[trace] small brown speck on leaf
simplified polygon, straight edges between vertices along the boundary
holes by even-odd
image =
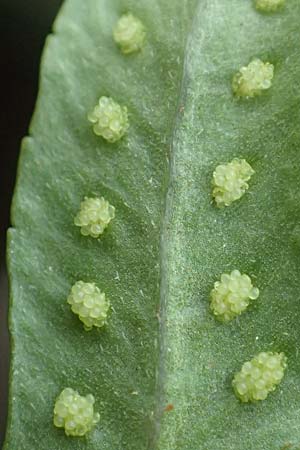
[[[173,410],[174,410],[174,405],[170,403],[169,405],[168,403],[164,410],[165,412],[169,412]]]

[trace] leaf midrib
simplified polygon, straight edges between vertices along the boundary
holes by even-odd
[[[176,143],[176,136],[181,117],[184,113],[184,98],[186,94],[185,83],[188,77],[187,72],[187,59],[189,55],[187,49],[189,46],[201,1],[197,0],[194,9],[193,19],[185,40],[181,73],[180,82],[178,86],[178,97],[171,134],[170,145],[170,152],[168,158],[168,174],[164,208],[164,213],[162,220],[160,246],[160,300],[158,317],[159,323],[159,356],[156,389],[156,398],[155,427],[153,436],[150,440],[149,450],[155,450],[159,449],[159,439],[162,422],[162,418],[167,400],[164,393],[164,380],[166,376],[164,361],[167,350],[166,344],[164,339],[165,335],[166,319],[166,303],[168,295],[168,283],[169,275],[168,257],[170,249],[168,237],[169,233],[168,229],[170,225],[172,213],[172,208],[174,196],[173,184],[172,182],[175,177],[176,172],[175,155],[174,147]]]

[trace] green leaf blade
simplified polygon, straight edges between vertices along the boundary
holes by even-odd
[[[68,1],[56,23],[54,36],[49,37],[43,61],[40,96],[28,139],[24,140],[18,184],[13,205],[13,228],[10,232],[9,258],[11,271],[12,309],[11,332],[15,341],[12,368],[11,413],[5,448],[79,448],[117,448],[146,449],[153,438],[159,344],[158,322],[160,271],[160,230],[168,172],[168,150],[177,102],[177,90],[180,83],[183,48],[178,46],[188,24],[188,8],[185,12],[178,2],[172,6],[149,5],[145,2],[135,9],[148,28],[148,48],[136,57],[128,59],[120,54],[112,39],[112,28],[125,6],[107,1],[95,2]],[[70,386],[84,394],[91,392],[96,397],[96,409],[101,415],[101,426],[82,439],[70,439],[52,425],[55,398],[65,386]],[[113,307],[109,323],[105,330],[86,333],[78,319],[72,314],[66,300],[71,285],[79,279],[96,282],[106,293]],[[127,138],[116,145],[107,144],[93,134],[86,115],[104,93],[110,95],[129,108],[131,128]],[[83,238],[72,222],[84,195],[104,195],[116,208],[116,218],[101,240]],[[168,31],[171,16],[178,17],[171,25],[179,31],[176,35]],[[159,48],[156,39],[161,40],[160,34],[166,34],[165,47]],[[153,16],[153,6],[158,8],[159,16]]]
[[[89,449],[234,450],[266,448],[281,449],[286,443],[299,444],[298,348],[299,200],[298,188],[300,101],[298,2],[293,0],[280,13],[268,16],[257,13],[248,1],[161,2],[143,0],[139,2],[68,0],[47,44],[41,79],[41,92],[30,135],[24,142],[13,212],[14,229],[10,230],[9,258],[12,296],[11,331],[14,341],[10,403],[11,411],[5,450],[33,449]],[[253,405],[241,405],[232,392],[231,379],[244,362],[262,350],[285,351],[289,365],[284,381],[266,401]],[[243,316],[227,325],[217,323],[208,308],[209,292],[220,274],[236,268],[252,276],[261,295]],[[101,415],[100,424],[84,439],[68,438],[51,424],[55,397],[67,386],[96,396],[96,409]],[[79,279],[96,282],[114,306],[106,330],[86,332],[65,302],[71,285]],[[245,157],[255,170],[248,194],[230,207],[219,211],[211,202],[211,177],[215,167],[236,157]],[[94,135],[86,117],[101,95],[110,95],[129,109],[131,126],[126,138],[112,146]],[[275,76],[272,88],[264,96],[248,101],[236,100],[231,93],[232,74],[255,56],[275,63]],[[116,218],[99,241],[82,237],[72,222],[84,195],[104,195],[116,208]],[[111,32],[114,22],[128,9],[141,18],[147,29],[147,45],[139,55],[123,57],[113,42]],[[169,402],[175,410],[163,411]]]
[[[168,349],[166,363],[166,390],[169,401],[174,403],[174,413],[165,416],[160,443],[162,449],[253,449],[261,448],[280,449],[288,442],[298,444],[299,400],[297,374],[299,370],[297,343],[299,339],[299,307],[298,303],[299,245],[295,245],[295,236],[300,217],[297,172],[299,163],[299,80],[297,75],[299,30],[295,30],[300,6],[295,2],[289,2],[285,12],[277,16],[262,16],[252,10],[250,2],[215,2],[205,2],[206,8],[200,8],[194,23],[193,44],[188,50],[186,70],[190,81],[185,106],[185,116],[179,129],[173,165],[176,169],[175,197],[170,207],[172,218],[168,266],[170,271],[167,277],[170,281],[166,312],[167,326],[165,340]],[[233,376],[245,361],[261,351],[278,350],[287,353],[289,366],[283,382],[267,400],[254,405],[241,405],[233,394],[231,384]],[[209,312],[208,301],[213,284],[221,275],[236,268],[249,274],[260,289],[260,297],[250,309],[237,320],[227,325],[217,323]],[[239,202],[224,210],[218,210],[211,203],[211,183],[212,172],[218,164],[230,161],[235,157],[245,158],[256,171],[250,183],[250,191]],[[275,64],[274,85],[264,96],[248,101],[237,100],[232,95],[230,82],[235,71],[254,57],[261,57]]]

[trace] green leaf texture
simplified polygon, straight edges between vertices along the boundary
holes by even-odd
[[[47,42],[43,60],[39,100],[28,138],[24,139],[14,200],[8,252],[11,281],[10,329],[12,337],[12,357],[9,422],[5,450],[268,450],[295,449],[300,443],[300,295],[299,282],[300,254],[300,107],[300,1],[288,0],[285,9],[270,15],[257,13],[251,0],[67,0]],[[245,361],[261,351],[285,351],[289,365],[283,382],[265,401],[255,404],[240,404],[231,388],[232,377]],[[236,269],[251,276],[261,295],[242,316],[228,324],[218,324],[209,311],[209,292],[221,274]],[[54,401],[62,389],[68,386],[96,398],[95,409],[102,415],[99,424],[85,438],[69,438],[52,424]],[[107,328],[86,332],[65,301],[71,287],[76,280],[95,281],[110,299],[112,310]],[[235,157],[245,158],[255,170],[248,193],[228,208],[218,210],[211,201],[211,174],[218,164],[231,161]],[[130,111],[130,128],[126,137],[112,145],[94,135],[86,116],[101,95],[111,96]],[[274,86],[262,96],[246,101],[232,97],[231,84],[232,74],[256,56],[275,65]],[[83,237],[72,222],[84,196],[104,195],[116,208],[116,217],[100,240]],[[147,42],[141,54],[123,56],[112,40],[112,28],[122,13],[129,11],[141,19],[147,30]]]

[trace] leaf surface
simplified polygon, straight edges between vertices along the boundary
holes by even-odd
[[[10,414],[5,450],[111,449],[118,450],[246,450],[295,448],[300,442],[299,337],[300,197],[299,191],[300,83],[300,5],[298,0],[290,0],[282,11],[271,15],[256,13],[251,1],[228,0],[139,0],[67,0],[47,43],[42,66],[40,94],[29,137],[24,140],[12,213],[13,228],[9,232],[9,262],[11,277],[11,311],[10,328],[13,341],[10,398]],[[259,351],[285,351],[289,365],[283,383],[264,402],[244,406],[234,396],[230,383],[235,372]],[[236,269],[249,274],[260,291],[260,298],[238,319],[226,325],[217,323],[209,310],[209,292],[222,273]],[[95,409],[102,415],[99,425],[84,438],[68,438],[51,424],[55,399],[65,386],[96,397]],[[85,332],[77,317],[72,314],[66,301],[71,285],[79,279],[96,282],[109,298],[113,308],[107,327],[99,331]],[[235,157],[246,158],[255,171],[248,194],[227,209],[216,209],[211,200],[211,174],[218,164],[231,161]],[[128,107],[131,127],[125,139],[113,145],[94,135],[86,117],[101,95],[108,95]],[[232,75],[255,56],[275,64],[274,86],[260,98],[244,101],[234,98],[231,91]],[[100,240],[83,237],[72,223],[82,198],[101,194],[116,207],[116,217]],[[132,11],[147,27],[147,44],[139,55],[123,56],[113,42],[111,29],[122,13]]]

